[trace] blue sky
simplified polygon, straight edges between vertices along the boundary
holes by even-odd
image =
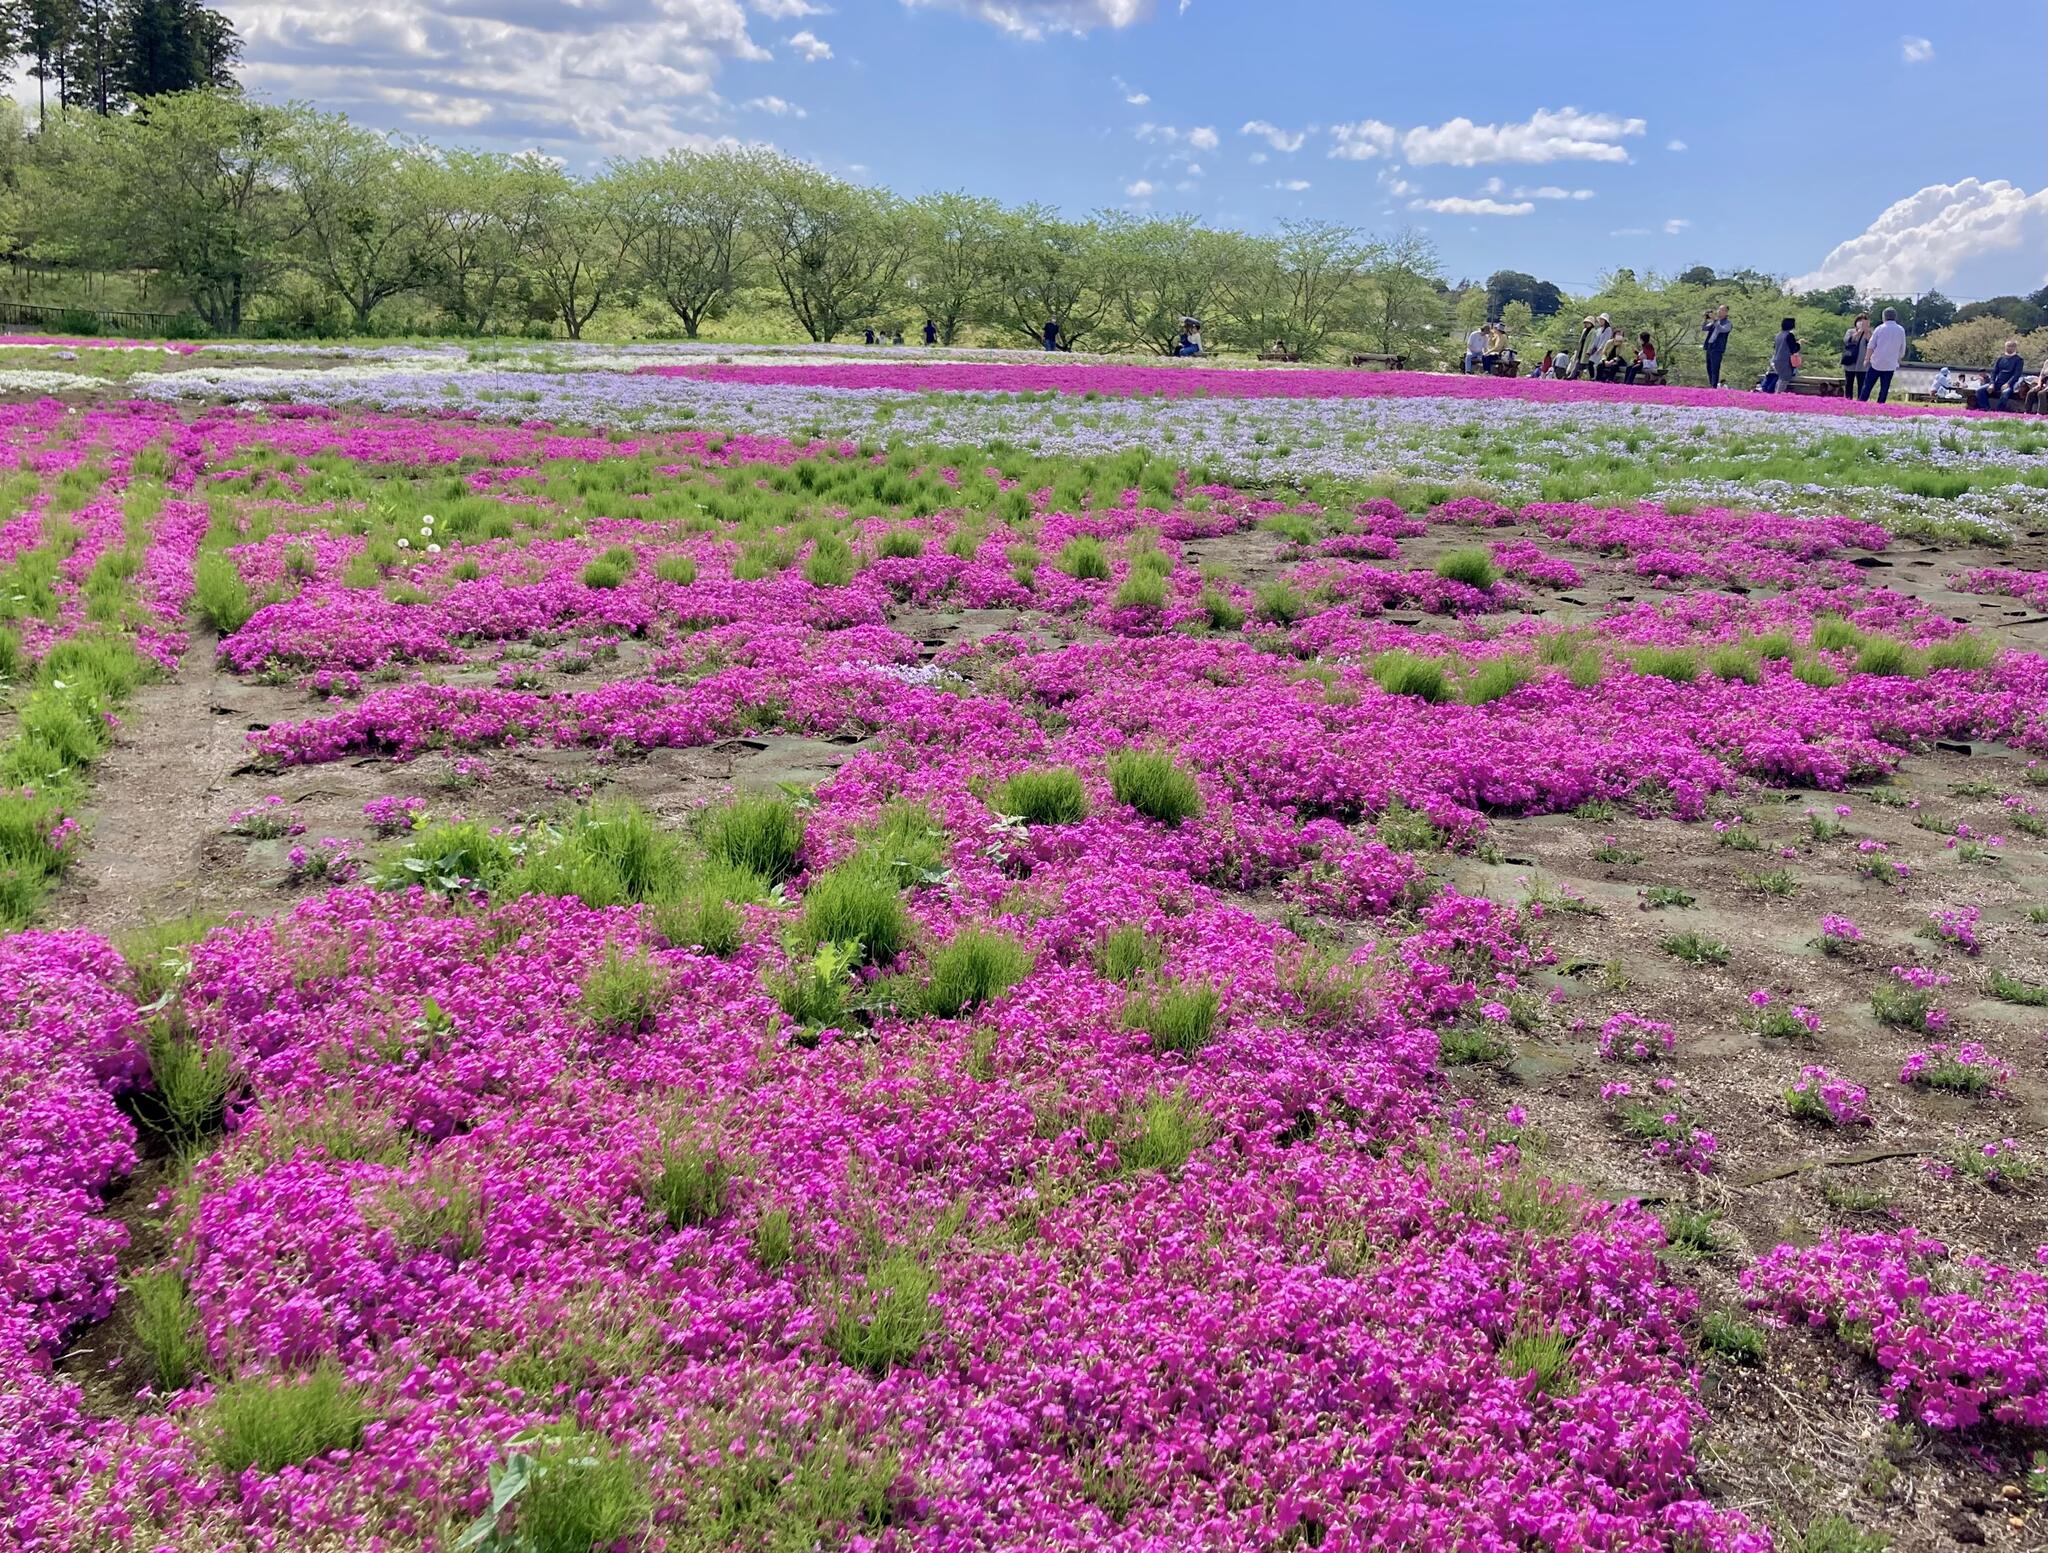
[[[1453,277],[1513,266],[1582,290],[1615,265],[1669,271],[1696,263],[1971,297],[2048,281],[2048,4],[1946,5],[1790,0],[1761,3],[1402,4],[1365,0],[227,0],[245,38],[251,87],[345,109],[362,122],[474,145],[551,151],[575,163],[726,138],[761,142],[905,193],[951,187],[1083,212],[1108,207],[1192,212],[1214,223],[1261,228],[1293,215],[1329,218],[1387,233],[1413,224],[1433,236]]]

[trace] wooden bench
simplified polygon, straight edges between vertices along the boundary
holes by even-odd
[[[1816,376],[1796,375],[1782,389],[1789,394],[1816,397],[1844,397],[1846,385],[1839,375]]]
[[[1261,361],[1270,361],[1296,363],[1301,361],[1300,353],[1296,351],[1283,351],[1269,350],[1260,352],[1257,359]]]
[[[1358,353],[1351,356],[1350,360],[1353,367],[1400,371],[1405,369],[1406,355],[1377,353]]]

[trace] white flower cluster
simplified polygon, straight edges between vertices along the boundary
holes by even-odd
[[[432,555],[441,553],[442,546],[434,540],[434,516],[430,513],[421,516],[420,538],[425,553]],[[412,542],[409,538],[401,536],[396,542],[398,549],[412,549]]]

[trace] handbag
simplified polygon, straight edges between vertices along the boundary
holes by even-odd
[[[1840,358],[1842,367],[1852,369],[1856,367],[1861,355],[1861,342],[1852,337],[1845,341]]]
[[[1790,356],[1790,364],[1793,369],[1797,370],[1803,366],[1802,353],[1798,351],[1793,351]]]

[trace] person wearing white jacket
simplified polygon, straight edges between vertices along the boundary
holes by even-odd
[[[1885,308],[1883,320],[1872,333],[1868,347],[1867,363],[1860,386],[1859,400],[1868,401],[1875,385],[1879,404],[1886,403],[1893,377],[1904,358],[1907,341],[1906,330],[1898,323],[1895,308]]]

